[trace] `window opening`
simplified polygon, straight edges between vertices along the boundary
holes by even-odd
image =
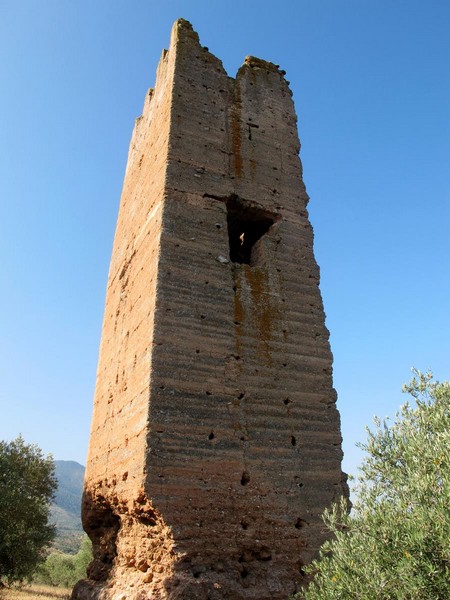
[[[227,219],[229,242],[229,249],[231,262],[253,266],[257,266],[263,264],[264,256],[263,258],[261,242],[263,237],[269,230],[276,220],[276,217],[267,212],[256,207],[246,206],[238,197],[233,195],[227,201]]]

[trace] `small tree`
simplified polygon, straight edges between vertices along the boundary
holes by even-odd
[[[49,505],[58,484],[55,477],[53,459],[49,456],[45,457],[37,446],[26,444],[20,435],[18,438],[10,442],[0,441],[0,580],[9,583],[23,580],[31,576],[36,567],[45,557],[43,550],[55,537],[55,527],[48,523],[49,513]]]
[[[93,558],[92,543],[88,536],[86,534],[81,541],[80,549],[74,557],[75,571],[77,579],[74,583],[81,579],[86,578],[87,574],[87,568]]]
[[[315,574],[313,582],[303,594],[304,600],[444,600],[450,598],[450,382],[433,382],[431,375],[415,371],[415,378],[403,389],[414,398],[415,406],[406,403],[399,411],[394,422],[375,420],[375,431],[368,430],[368,442],[361,446],[367,453],[357,479],[357,499],[350,514],[344,501],[325,514],[325,522],[334,534],[334,539],[323,546],[319,560],[313,563],[310,572]]]
[[[36,582],[55,586],[66,587],[72,587],[81,579],[86,578],[86,572],[88,564],[92,561],[92,543],[88,537],[84,536],[77,554],[74,555],[60,552],[54,552],[50,554],[42,565],[40,565],[33,579]]]

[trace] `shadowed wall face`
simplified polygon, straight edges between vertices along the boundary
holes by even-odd
[[[234,80],[227,76],[220,61],[199,44],[198,37],[187,22],[180,20],[173,27],[170,49],[161,59],[156,84],[133,133],[109,277],[83,512],[86,529],[95,542],[95,559],[90,569],[90,581],[77,585],[74,598],[142,598],[286,598],[303,582],[303,565],[311,560],[324,538],[320,515],[338,495],[347,493],[342,473],[340,428],[331,375],[332,360],[319,288],[319,271],[313,255],[313,236],[306,209],[308,198],[302,181],[295,111],[287,83],[276,65],[248,56]]]

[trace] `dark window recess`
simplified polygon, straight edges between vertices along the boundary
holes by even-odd
[[[246,471],[245,470],[242,474],[241,481],[241,485],[245,486],[246,485],[250,482],[250,477],[248,472]]]
[[[261,241],[264,236],[275,222],[278,217],[256,207],[247,206],[236,196],[231,196],[227,201],[227,222],[228,228],[230,260],[235,263],[257,266],[263,264],[264,258],[262,254]]]

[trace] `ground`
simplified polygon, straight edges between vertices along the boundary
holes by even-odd
[[[50,586],[36,585],[28,585],[20,588],[15,587],[8,589],[6,588],[0,591],[0,600],[54,600],[58,599],[65,600],[69,600],[71,590],[64,588],[59,588]]]

